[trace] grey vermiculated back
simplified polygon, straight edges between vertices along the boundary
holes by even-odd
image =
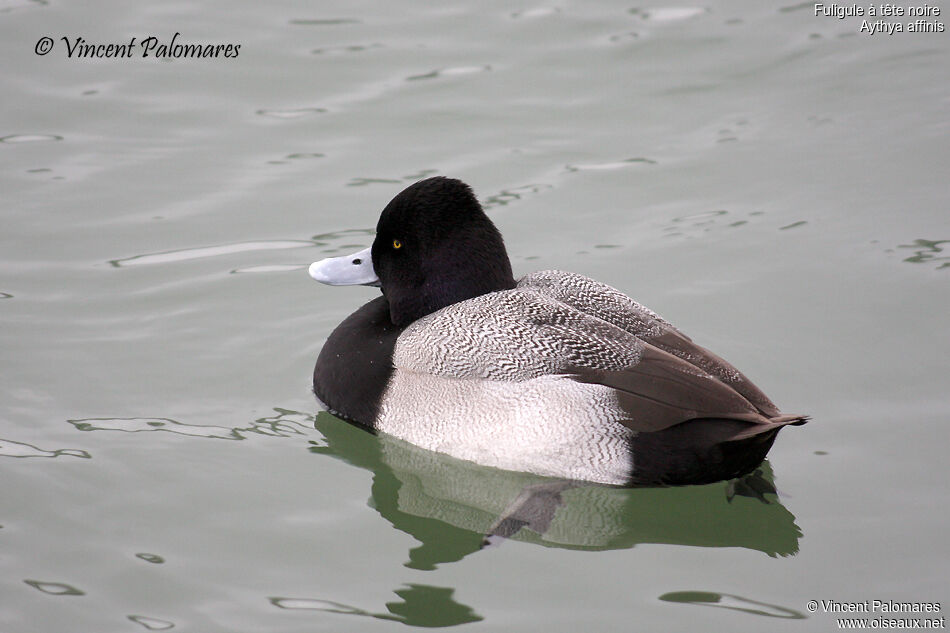
[[[652,338],[669,329],[674,329],[672,325],[654,312],[613,287],[580,274],[555,270],[545,270],[531,273],[522,278],[517,285],[521,288],[533,288],[554,299],[587,314],[596,315],[600,318],[640,338]]]
[[[480,378],[515,381],[564,372],[577,367],[610,370],[619,370],[638,363],[644,343],[636,336],[636,331],[650,331],[651,327],[631,313],[630,324],[639,326],[632,331],[573,307],[544,287],[533,283],[535,274],[520,281],[516,289],[483,295],[463,304],[450,306],[416,322],[403,333],[394,353],[394,365],[399,368],[460,378]],[[574,279],[591,281],[579,275],[569,275]],[[550,275],[567,274],[549,270]]]

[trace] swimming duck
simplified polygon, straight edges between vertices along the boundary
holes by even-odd
[[[309,276],[327,285],[378,285],[383,293],[348,316],[330,335],[320,353],[313,374],[313,392],[332,413],[375,432],[383,432],[422,447],[489,466],[570,480],[622,486],[698,484],[739,477],[753,470],[763,460],[781,427],[805,423],[807,416],[782,414],[769,398],[728,362],[698,345],[664,319],[616,289],[578,274],[553,270],[535,272],[515,280],[501,234],[486,215],[469,186],[455,178],[435,177],[417,182],[396,195],[382,211],[372,246],[351,255],[321,260],[310,265]]]

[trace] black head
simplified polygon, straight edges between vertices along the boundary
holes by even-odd
[[[462,181],[441,177],[433,177],[416,183],[399,193],[383,210],[377,226],[377,234],[372,247],[372,263],[390,306],[391,321],[397,325],[404,325],[446,306],[494,291],[513,288],[515,284],[509,259],[500,233],[485,214],[470,188]]]

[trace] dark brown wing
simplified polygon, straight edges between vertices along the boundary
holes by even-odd
[[[781,415],[778,409],[765,394],[732,365],[717,355],[695,343],[663,318],[616,289],[579,274],[553,270],[532,273],[521,280],[519,286],[533,289],[574,308],[590,316],[607,322],[635,336],[641,340],[698,368],[734,389],[768,419]]]
[[[729,431],[722,441],[753,436],[792,423],[805,421],[802,416],[776,414],[767,416],[737,390],[693,364],[651,345],[645,345],[640,361],[633,366],[619,370],[576,369],[571,375],[575,380],[607,386],[615,390],[620,404],[629,417],[623,424],[638,432],[658,432],[688,421],[702,419],[731,420],[742,424],[729,425]]]
[[[651,345],[675,356],[714,376],[740,394],[760,412],[770,418],[781,415],[779,410],[766,395],[743,374],[728,362],[710,351],[696,344],[690,339],[674,328],[670,327],[664,329],[659,335],[643,339]]]

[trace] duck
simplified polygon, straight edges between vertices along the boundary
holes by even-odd
[[[333,330],[320,351],[313,372],[313,393],[330,413],[375,433],[383,433],[417,446],[485,466],[570,481],[623,487],[703,484],[739,478],[753,471],[765,458],[781,428],[806,423],[808,416],[782,413],[766,395],[729,362],[697,344],[656,313],[611,286],[576,273],[554,270],[535,271],[516,280],[502,235],[484,211],[470,186],[457,179],[437,175],[414,183],[396,195],[381,212],[372,246],[350,255],[319,260],[309,266],[310,278],[325,284],[378,286],[382,294],[357,309]]]

